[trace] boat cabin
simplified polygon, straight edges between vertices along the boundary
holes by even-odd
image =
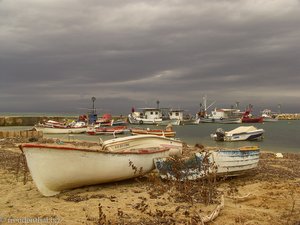
[[[181,122],[184,118],[184,110],[170,110],[169,113],[169,118],[172,120],[181,120]]]
[[[143,118],[151,120],[160,119],[162,118],[162,113],[160,109],[156,108],[141,108],[143,112],[141,114],[140,112],[140,117]]]
[[[239,109],[215,109],[215,110],[211,112],[211,118],[214,119],[222,119],[233,118],[237,118],[241,117],[241,113]]]

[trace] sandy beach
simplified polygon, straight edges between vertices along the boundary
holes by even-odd
[[[162,181],[155,171],[140,178],[120,182],[96,185],[65,191],[53,197],[44,197],[38,191],[29,174],[25,172],[24,162],[17,145],[27,140],[15,139],[0,139],[0,146],[0,224],[117,224],[201,224],[204,217],[210,215],[223,201],[224,205],[214,220],[204,224],[237,224],[250,225],[254,224],[265,225],[300,225],[300,154],[292,153],[284,153],[282,158],[276,158],[274,153],[268,152],[262,152],[258,168],[250,174],[235,178],[219,179],[217,181],[205,180],[190,182],[179,182]]]

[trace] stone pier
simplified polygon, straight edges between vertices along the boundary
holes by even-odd
[[[73,120],[78,118],[76,117],[56,117],[38,116],[31,117],[29,116],[23,116],[25,117],[19,116],[0,116],[0,126],[32,126],[40,122],[48,120],[62,121],[65,120]]]
[[[43,132],[41,131],[30,130],[14,131],[10,131],[6,130],[4,131],[0,131],[0,139],[5,138],[15,138],[19,137],[26,138],[42,138],[43,136]]]

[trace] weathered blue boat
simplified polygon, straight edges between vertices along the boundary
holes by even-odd
[[[201,152],[197,152],[192,156],[188,158],[184,159],[178,158],[160,158],[154,159],[155,165],[159,173],[161,178],[166,179],[183,181],[184,180],[195,180],[201,178],[210,174],[214,174],[218,176],[238,176],[246,173],[256,168],[259,162],[260,150],[257,146],[246,146],[236,149],[213,149]]]

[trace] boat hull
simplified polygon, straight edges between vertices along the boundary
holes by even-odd
[[[262,130],[258,130],[258,131],[246,133],[247,134],[235,134],[231,136],[226,136],[224,137],[224,141],[248,141],[261,139],[264,133],[264,131]]]
[[[163,148],[169,148],[170,155],[181,155],[182,153],[183,144],[182,141],[170,138],[162,137],[163,136],[149,135],[138,135],[134,136],[131,136],[115,138],[116,139],[107,140],[103,142],[102,147],[104,150],[113,151],[117,151],[129,149],[140,148],[156,147]]]
[[[160,118],[147,119],[145,118],[135,117],[130,114],[128,117],[128,120],[130,124],[136,124],[143,125],[141,124],[153,125],[160,124],[163,120]]]
[[[242,123],[242,120],[239,118],[236,119],[228,118],[217,119],[213,118],[200,118],[199,122],[204,123],[214,123],[229,124],[238,124]]]
[[[251,141],[261,139],[263,138],[264,130],[265,129],[257,129],[256,127],[250,126],[242,126],[228,132],[224,132],[221,128],[217,129],[216,133],[210,135],[216,141],[226,141],[230,142],[235,141]]]
[[[242,123],[262,123],[263,122],[263,118],[261,117],[259,118],[242,118]]]
[[[142,129],[132,128],[131,131],[132,134],[135,135],[139,135],[144,134],[153,135],[169,137],[173,137],[177,134],[176,133],[175,131],[157,130],[152,130]]]
[[[45,196],[50,196],[58,194],[62,190],[74,188],[89,185],[118,181],[139,176],[152,170],[154,167],[153,159],[159,157],[167,157],[169,154],[168,149],[160,149],[153,151],[142,150],[142,151],[121,152],[115,153],[96,151],[90,151],[87,149],[80,149],[73,147],[67,147],[51,145],[23,144],[21,148],[25,155],[31,175],[39,191]],[[139,170],[140,171],[136,171],[133,166]]]
[[[85,133],[87,128],[88,127],[84,127],[68,128],[62,128],[48,127],[36,126],[34,127],[37,131],[41,131],[45,134],[64,134],[73,133],[71,134]]]
[[[124,133],[125,130],[127,130],[127,126],[102,126],[104,127],[99,127],[97,128],[93,127],[89,127],[86,132],[90,135],[107,135],[105,134],[111,135],[116,134],[120,134]]]
[[[217,176],[238,176],[249,172],[257,167],[259,161],[260,151],[258,147],[252,146],[254,147],[246,147],[238,149],[228,150],[217,150],[206,152],[197,153],[192,157],[182,162],[175,162],[167,158],[157,159],[154,160],[156,168],[159,172],[161,178],[165,179],[178,180],[194,180],[199,179],[209,174],[213,174]],[[208,159],[209,164],[204,163],[208,161],[203,159]],[[206,170],[203,168],[207,168]]]

